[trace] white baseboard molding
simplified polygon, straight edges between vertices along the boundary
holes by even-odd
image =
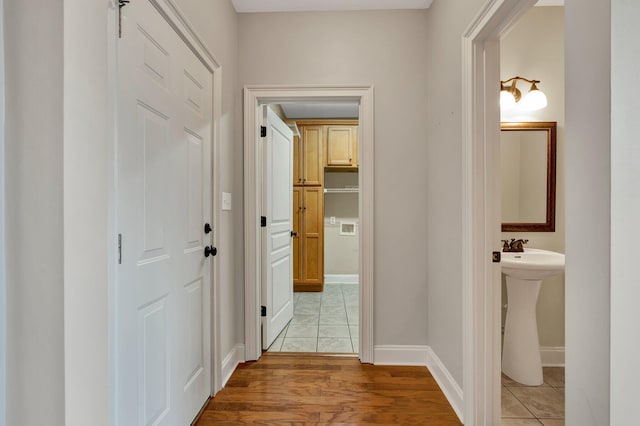
[[[454,410],[460,421],[464,423],[463,415],[464,411],[464,405],[463,392],[461,388],[451,375],[443,363],[431,348],[427,346],[428,354],[427,366],[431,373]]]
[[[397,365],[420,366],[426,366],[427,364],[429,353],[429,346],[396,345],[386,345],[382,346],[374,346],[374,365]]]
[[[400,365],[423,366],[428,368],[457,415],[461,422],[463,422],[463,391],[450,374],[445,366],[429,346],[384,345],[384,346],[374,346],[374,364],[379,365]]]
[[[222,380],[221,387],[223,388],[235,370],[239,363],[244,362],[245,348],[244,344],[236,344],[232,349],[225,357],[222,364]]]
[[[546,367],[565,367],[565,347],[540,347],[540,350],[542,365]]]
[[[359,284],[359,274],[324,274],[324,282],[327,284]]]

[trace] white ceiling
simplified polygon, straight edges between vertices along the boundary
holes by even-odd
[[[237,12],[241,13],[264,12],[283,12],[306,11],[339,11],[372,10],[411,9],[428,9],[434,0],[231,0]],[[536,6],[564,6],[564,0],[539,0]]]
[[[358,118],[359,112],[359,105],[356,103],[344,103],[317,102],[315,103],[282,103],[280,105],[286,117],[290,119],[312,119],[335,118]]]
[[[428,9],[433,0],[231,0],[237,12],[241,13],[260,12],[282,12],[305,11],[342,11],[365,10],[415,9]]]

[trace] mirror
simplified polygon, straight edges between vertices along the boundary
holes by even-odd
[[[502,122],[501,127],[501,171],[502,193],[502,232],[555,232],[556,164],[556,122]]]

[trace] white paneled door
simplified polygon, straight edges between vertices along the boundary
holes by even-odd
[[[190,424],[210,395],[211,389],[210,299],[211,295],[212,231],[205,232],[205,223],[213,223],[211,207],[212,175],[211,165],[212,125],[212,73],[198,58],[148,0],[135,0],[122,9],[122,37],[118,41],[117,225],[121,240],[121,259],[117,269],[115,345],[115,395],[116,425],[157,425],[178,426]]]
[[[293,257],[292,244],[293,216],[292,212],[293,200],[293,134],[286,124],[269,108],[263,107],[266,111],[266,125],[267,131],[265,143],[263,147],[264,161],[264,193],[263,208],[266,214],[266,228],[263,228],[263,261],[262,302],[266,309],[266,315],[263,319],[263,349],[267,349],[293,317]]]

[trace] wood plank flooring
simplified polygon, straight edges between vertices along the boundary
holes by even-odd
[[[373,425],[462,425],[429,371],[425,367],[380,366],[361,364],[357,358],[282,354],[264,354],[261,361],[241,364],[235,371],[225,387],[208,404],[195,426],[256,424],[265,425],[326,425],[330,424]]]

